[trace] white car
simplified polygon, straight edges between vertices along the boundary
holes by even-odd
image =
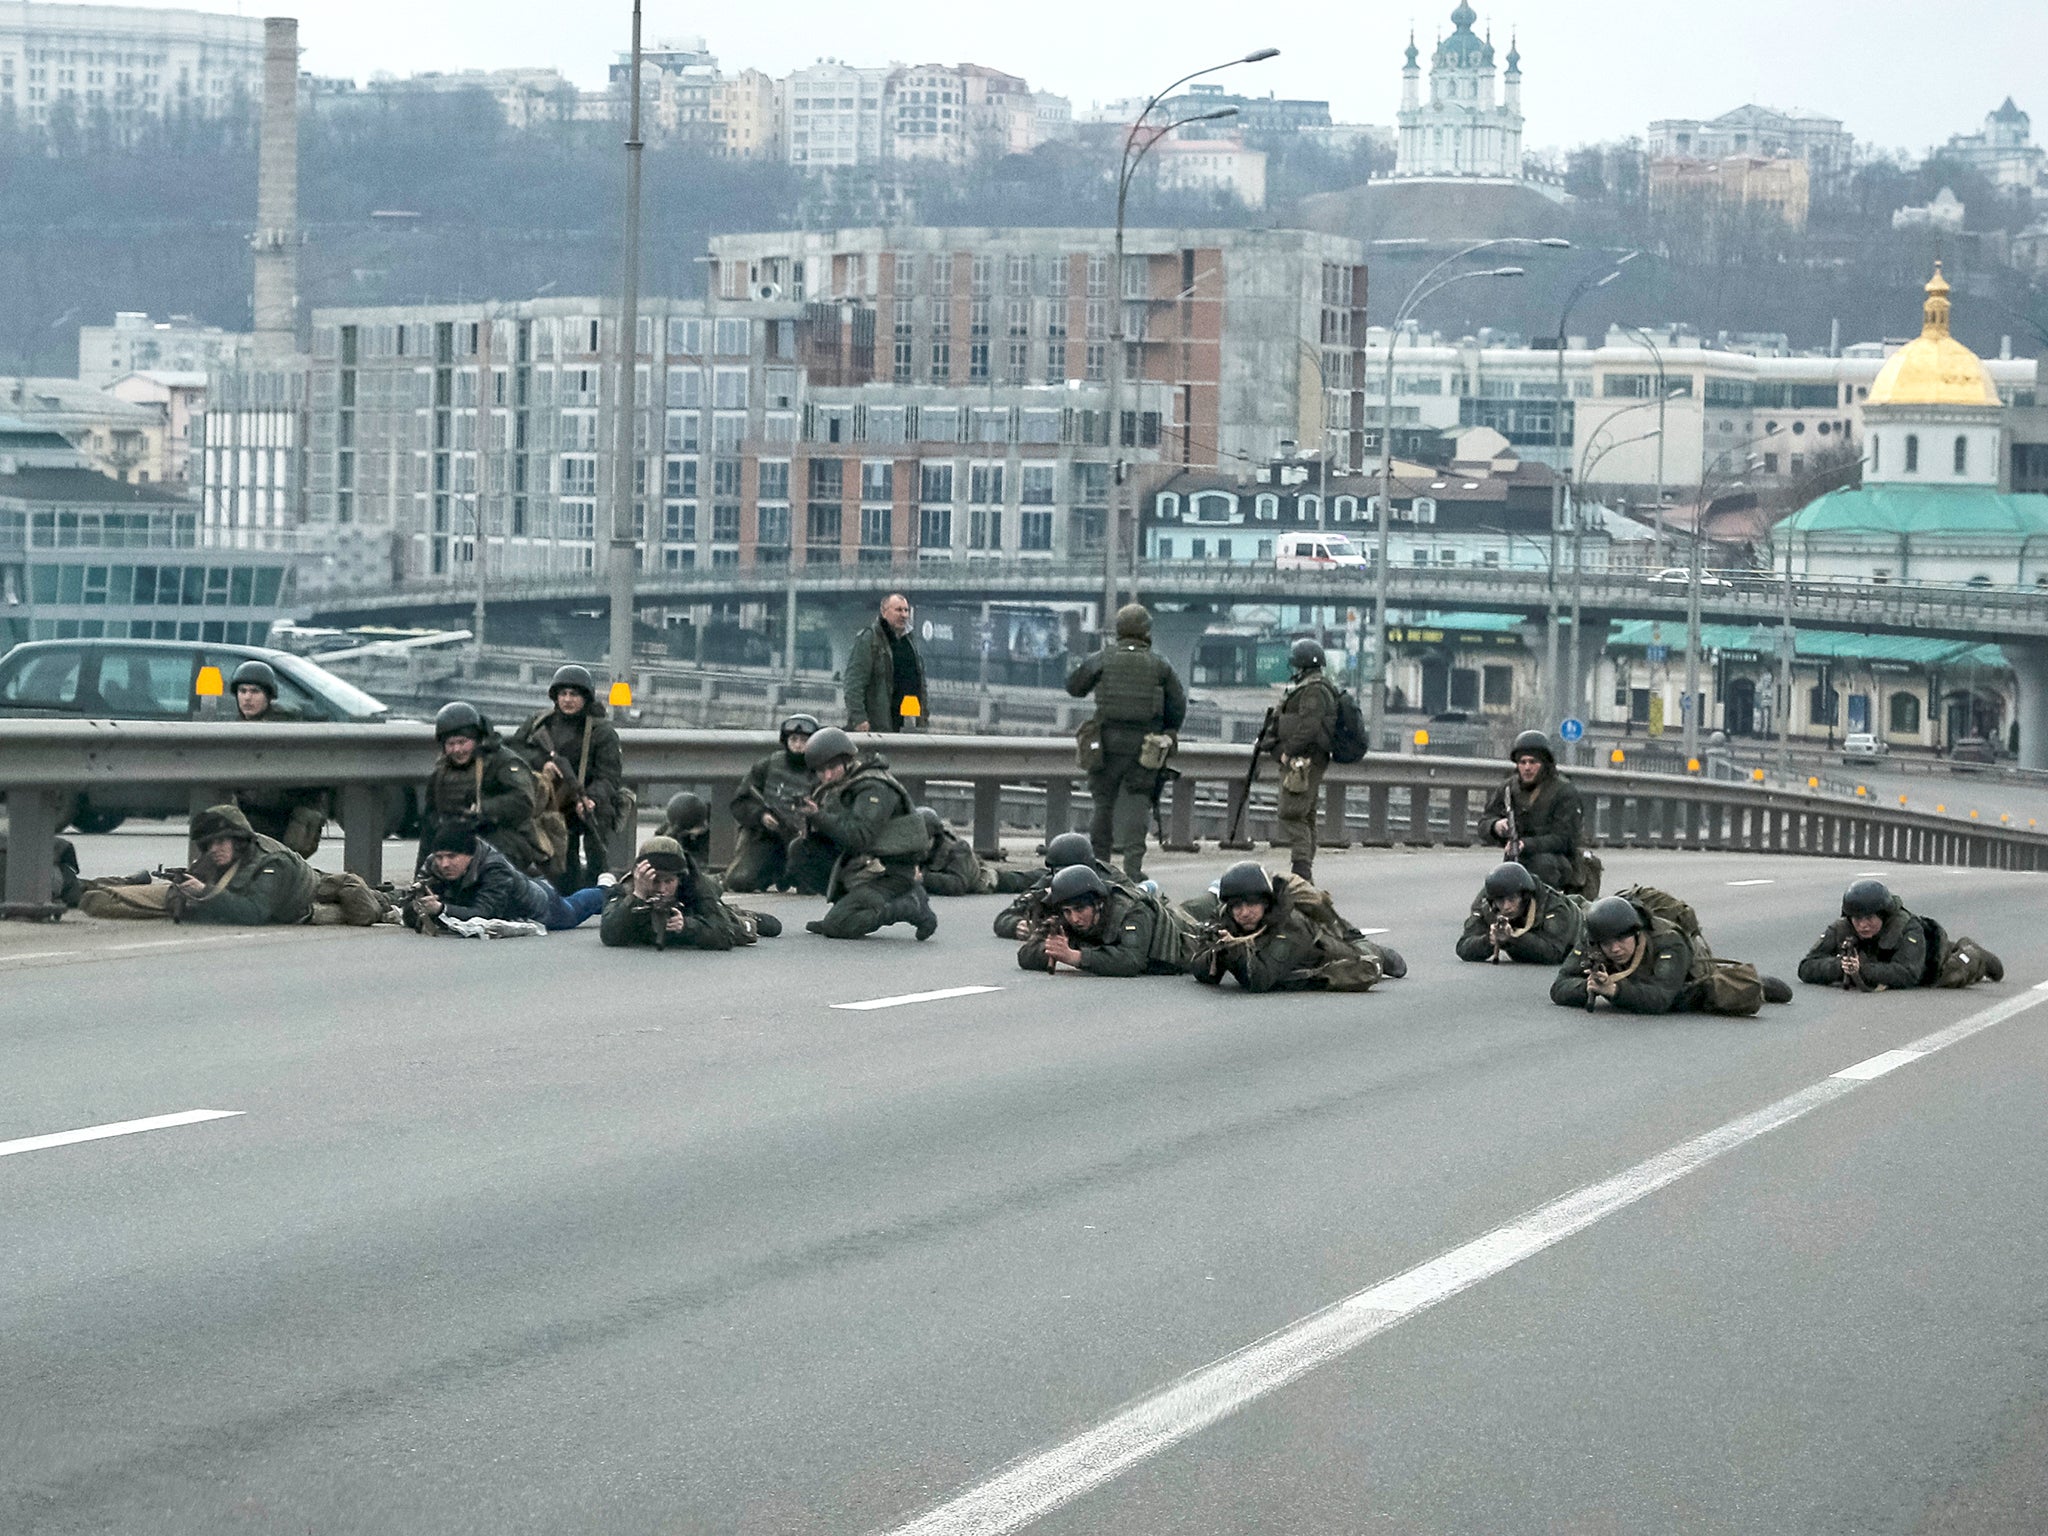
[[[1684,585],[1692,581],[1692,573],[1687,567],[1670,567],[1651,573],[1647,578],[1650,582]],[[1702,571],[1699,578],[1699,584],[1702,589],[1716,588],[1733,589],[1733,583],[1708,571]]]
[[[1278,542],[1275,558],[1275,567],[1282,570],[1293,569],[1322,570],[1365,567],[1368,563],[1363,553],[1342,534],[1317,533],[1285,535]]]
[[[1845,760],[1880,757],[1888,754],[1888,744],[1878,738],[1874,733],[1860,732],[1847,734],[1843,739],[1842,752]]]

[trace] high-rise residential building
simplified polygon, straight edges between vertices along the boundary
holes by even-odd
[[[0,115],[31,127],[46,127],[66,111],[80,124],[103,115],[117,132],[132,132],[151,119],[220,116],[259,97],[263,72],[264,22],[259,16],[224,15],[178,9],[41,3],[37,0],[0,0]]]
[[[1119,301],[1126,344],[1124,381],[1165,385],[1171,401],[1160,426],[1162,459],[1204,465],[1266,462],[1287,442],[1325,443],[1334,462],[1360,463],[1365,284],[1362,248],[1353,240],[1288,230],[1129,230],[1121,285],[1112,276],[1113,231],[1106,229],[992,229],[917,227],[717,236],[711,241],[715,292],[734,299],[765,289],[810,301],[846,301],[874,312],[876,372],[901,384],[1078,387],[1108,382]]]
[[[233,364],[253,345],[253,336],[201,323],[190,316],[173,315],[162,321],[153,321],[147,312],[118,312],[111,326],[80,326],[78,341],[78,378],[81,383],[104,389],[133,373],[149,371],[200,372]]]
[[[1646,148],[1650,159],[1719,160],[1734,156],[1800,159],[1805,165],[1812,188],[1828,191],[1843,183],[1855,167],[1855,142],[1839,119],[1802,111],[1784,111],[1749,103],[1711,120],[1679,119],[1658,120],[1649,124]]]
[[[1396,178],[1471,178],[1519,181],[1523,175],[1520,53],[1511,41],[1496,102],[1495,50],[1491,42],[1472,31],[1478,13],[1462,0],[1452,13],[1453,30],[1437,44],[1432,57],[1427,101],[1422,98],[1419,52],[1412,35],[1405,57]]]
[[[809,170],[876,164],[886,156],[889,139],[886,129],[885,103],[891,68],[859,68],[828,59],[794,72],[783,81],[782,148],[789,164]]]
[[[711,99],[712,152],[724,158],[755,160],[781,159],[782,85],[764,72],[751,68],[718,81]]]

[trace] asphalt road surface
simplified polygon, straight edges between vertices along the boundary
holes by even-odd
[[[987,929],[995,898],[943,903],[938,937],[831,944],[801,931],[818,903],[772,899],[791,933],[733,955],[602,951],[593,931],[489,944],[333,929],[220,935],[80,922],[0,932],[0,1531],[164,1533],[1114,1533],[2015,1533],[2048,1530],[2048,995],[2042,876],[1894,870],[1908,901],[2002,953],[2007,981],[1966,992],[1851,996],[1809,988],[1754,1021],[1619,1018],[1551,1007],[1544,972],[1457,964],[1448,946],[1485,854],[1357,852],[1323,861],[1341,907],[1406,951],[1411,975],[1368,996],[1254,999],[1174,981],[1025,975]],[[1788,975],[1860,864],[1669,854],[1610,858],[1610,886],[1641,878],[1693,899],[1718,951]],[[204,1109],[232,1116],[52,1145],[23,1140]],[[1163,860],[1169,891],[1191,895],[1218,864]],[[832,1006],[955,987],[995,990],[858,1011]],[[120,838],[90,845],[89,868],[124,863]]]

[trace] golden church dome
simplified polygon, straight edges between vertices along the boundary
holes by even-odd
[[[1980,357],[1950,335],[1950,288],[1937,261],[1935,274],[1926,287],[1923,334],[1888,359],[1871,387],[1865,403],[1870,406],[1905,405],[1998,406],[2002,401]]]

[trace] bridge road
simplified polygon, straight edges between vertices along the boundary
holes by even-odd
[[[830,945],[800,931],[817,903],[774,899],[792,934],[725,957],[601,951],[593,931],[486,946],[329,929],[203,940],[133,927],[0,931],[0,1141],[192,1109],[237,1110],[236,1118],[0,1156],[0,1529],[9,1532],[883,1532],[1273,1330],[1862,1061],[2032,992],[2048,971],[2037,923],[2044,877],[1980,871],[1896,871],[1908,898],[2007,957],[2002,986],[1854,999],[1810,988],[1756,1021],[1612,1019],[1549,1006],[1542,972],[1458,965],[1448,944],[1486,855],[1354,851],[1322,865],[1341,905],[1406,951],[1411,977],[1363,998],[1252,999],[1178,982],[1026,976],[985,927],[995,899],[945,903],[938,937]],[[2048,1528],[2048,1318],[2038,1292],[2048,1248],[2047,1005],[1854,1089],[1406,1321],[1037,1520],[1041,1532],[2018,1532]],[[1787,973],[1858,864],[1720,855],[1613,855],[1610,875],[1668,885],[1695,900],[1718,950]],[[1001,990],[856,1013],[827,1005],[972,984]],[[1189,895],[1217,863],[1162,859],[1168,890]]]

